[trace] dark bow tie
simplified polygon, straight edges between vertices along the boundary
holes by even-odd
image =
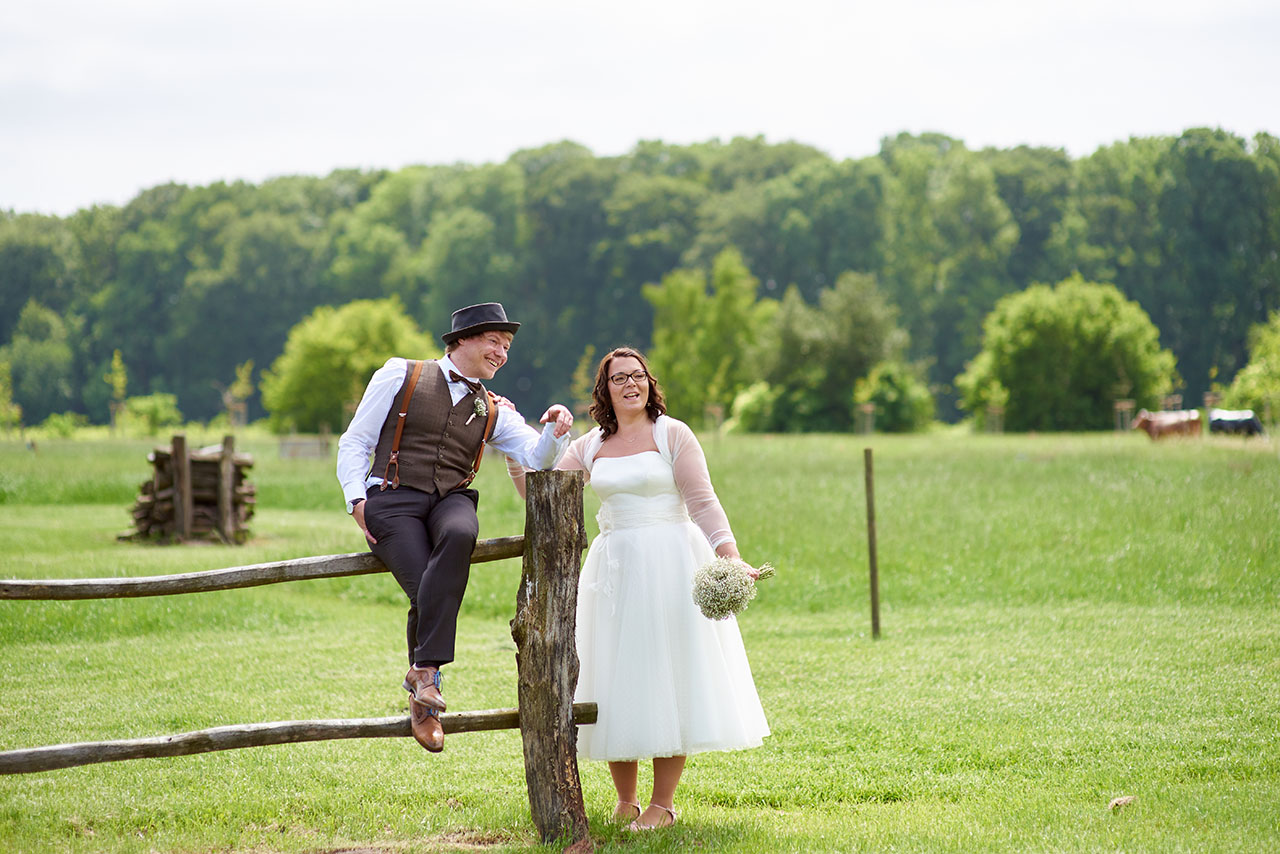
[[[450,371],[449,377],[452,382],[460,382],[466,385],[472,392],[477,393],[481,392],[481,386],[478,382],[474,382],[454,371]]]

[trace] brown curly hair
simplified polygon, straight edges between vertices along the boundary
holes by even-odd
[[[643,354],[637,350],[629,347],[620,347],[612,350],[603,357],[597,369],[589,414],[601,427],[605,439],[618,431],[618,423],[609,392],[609,365],[614,358],[630,357],[638,360],[648,375],[649,396],[646,405],[646,411],[651,421],[655,421],[658,417],[666,412],[665,401],[656,377],[652,373]]]

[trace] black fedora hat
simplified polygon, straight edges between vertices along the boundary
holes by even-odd
[[[520,326],[518,322],[509,321],[501,303],[492,302],[468,306],[453,312],[451,330],[440,337],[447,346],[460,338],[492,330],[504,331],[514,335]]]

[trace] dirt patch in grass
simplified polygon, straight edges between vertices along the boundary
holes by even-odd
[[[507,846],[520,842],[523,838],[508,833],[487,831],[453,830],[431,837],[394,842],[309,850],[307,854],[397,854],[408,851],[418,852],[451,851],[479,851],[498,846]]]

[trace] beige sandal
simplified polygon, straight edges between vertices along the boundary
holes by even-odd
[[[639,824],[639,816],[625,827],[625,830],[632,832],[653,830],[660,828],[670,827],[677,823],[678,819],[678,815],[674,809],[650,802],[650,807],[656,807],[668,814],[670,821],[660,824]]]
[[[638,802],[625,802],[620,800],[614,810],[612,820],[616,823],[628,822],[639,818],[642,810]]]

